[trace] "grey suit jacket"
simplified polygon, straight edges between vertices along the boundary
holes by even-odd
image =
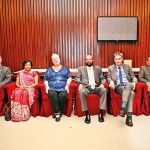
[[[140,69],[139,73],[138,78],[139,81],[147,83],[148,82],[150,82],[150,74],[147,68],[147,66],[141,66]]]
[[[117,66],[114,64],[108,67],[108,73],[107,80],[108,82],[113,81],[116,86],[117,84],[117,78],[118,80],[117,73]],[[122,64],[122,66],[126,75],[128,81],[131,82],[135,82],[136,83],[137,82],[137,78],[135,76],[130,66],[126,64]]]
[[[78,68],[77,78],[76,76],[75,80],[76,82],[81,84],[85,87],[87,87],[89,84],[89,80],[87,70],[87,66],[85,65],[86,66],[82,66]],[[105,77],[103,75],[102,69],[98,66],[93,66],[95,81],[95,82],[97,85],[98,86],[105,83],[106,81]]]
[[[0,66],[0,87],[5,84],[9,82],[10,82],[11,78],[11,72],[9,67],[4,66]]]

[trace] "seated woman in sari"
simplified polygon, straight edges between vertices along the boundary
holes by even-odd
[[[30,60],[25,60],[22,65],[22,66],[24,70],[20,71],[17,76],[16,83],[17,88],[13,91],[11,105],[12,108],[11,109],[12,120],[13,122],[26,121],[30,118],[30,109],[34,101],[34,87],[38,82],[38,77],[37,72],[33,71],[31,71],[32,65],[32,61]]]

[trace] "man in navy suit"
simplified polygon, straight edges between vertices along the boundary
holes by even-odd
[[[79,96],[81,101],[82,111],[86,112],[86,114],[85,123],[89,124],[91,121],[90,117],[90,113],[89,113],[87,104],[86,97],[88,94],[92,93],[96,94],[100,96],[100,104],[99,108],[98,121],[100,122],[104,122],[103,111],[104,110],[106,110],[107,98],[107,89],[104,88],[104,84],[106,81],[106,80],[103,75],[102,70],[99,66],[97,66],[93,65],[94,60],[92,56],[91,55],[87,55],[85,59],[85,65],[78,68],[78,74],[77,72],[76,82],[80,83],[79,84]]]
[[[127,112],[126,125],[129,126],[133,126],[132,117],[132,109],[133,101],[135,93],[134,92],[135,86],[137,82],[137,79],[132,71],[131,67],[129,65],[125,64],[123,64],[123,55],[121,52],[117,52],[114,54],[114,58],[115,64],[112,65],[108,67],[108,73],[107,80],[111,89],[115,90],[115,92],[121,95],[122,95],[122,106],[119,112],[119,114],[121,117],[125,117],[125,112],[127,107]]]
[[[11,78],[11,72],[9,67],[3,66],[1,65],[2,61],[2,57],[0,55],[0,87],[5,84],[9,82],[10,82]]]

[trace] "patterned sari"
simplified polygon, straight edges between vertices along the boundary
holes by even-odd
[[[13,122],[26,121],[30,118],[31,114],[30,113],[30,109],[34,101],[34,87],[31,87],[22,89],[17,87],[13,92],[12,96],[12,100],[11,103],[12,107],[11,111],[12,119]],[[33,84],[34,82],[34,77],[38,74],[35,72],[30,72],[30,73],[23,71],[22,71],[18,73],[19,78],[21,87],[22,86],[28,86]]]

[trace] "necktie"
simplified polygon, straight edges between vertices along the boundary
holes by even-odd
[[[122,75],[121,67],[118,67],[119,71],[119,75],[120,85],[123,86],[124,86]]]

